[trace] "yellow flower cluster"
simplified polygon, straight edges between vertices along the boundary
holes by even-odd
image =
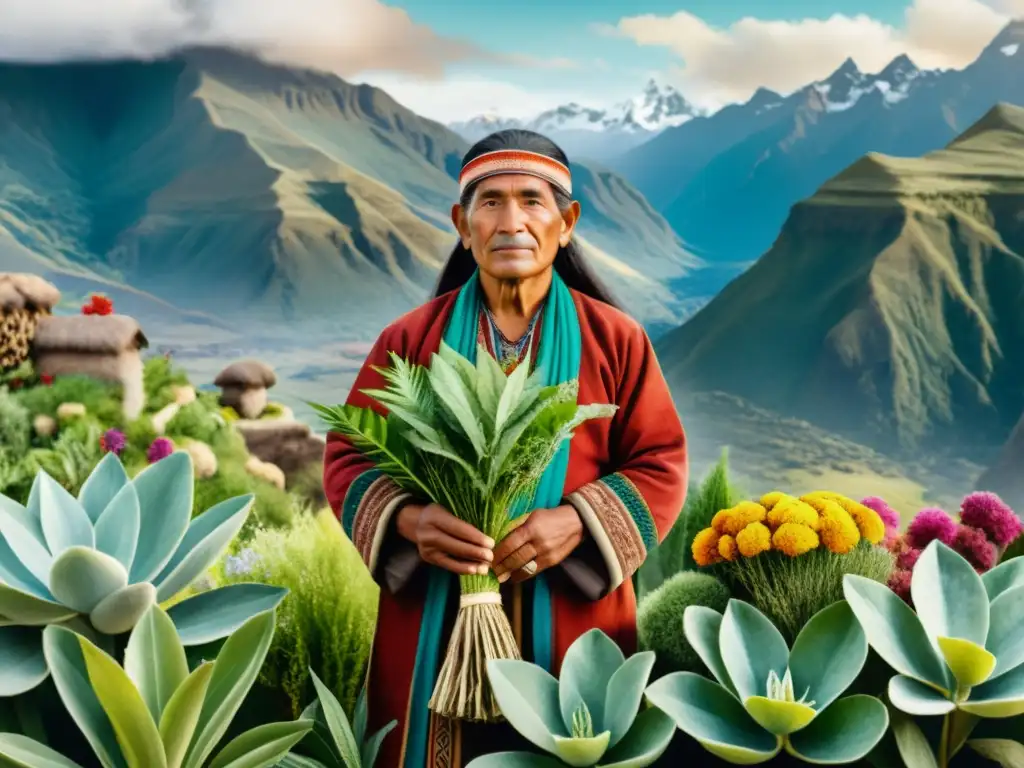
[[[807,494],[798,498],[778,491],[765,494],[758,502],[745,501],[733,507],[719,511],[712,520],[711,527],[701,530],[695,537],[691,547],[695,562],[702,567],[743,557],[750,558],[770,550],[779,551],[791,557],[797,557],[823,545],[830,551],[837,554],[849,553],[863,537],[872,544],[878,544],[885,535],[884,524],[879,515],[868,507],[839,494],[823,491]]]

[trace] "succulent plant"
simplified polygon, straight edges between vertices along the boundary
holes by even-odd
[[[524,661],[512,660],[490,660],[487,665],[488,675],[502,714],[523,737],[554,757],[518,752],[497,753],[474,759],[467,768],[543,768],[599,766],[606,768],[642,768],[653,764],[666,750],[674,734],[674,723],[656,707],[640,710],[644,692],[655,658],[654,652],[640,652],[626,659],[616,644],[601,631],[595,629],[582,634],[567,650],[558,680],[539,667]]]
[[[678,727],[719,758],[735,764],[758,764],[772,759],[782,751],[809,763],[843,764],[858,761],[874,748],[889,727],[888,713],[883,703],[872,696],[856,695],[839,698],[859,674],[867,658],[868,643],[849,606],[842,600],[816,613],[797,636],[791,651],[777,628],[752,605],[733,598],[722,615],[706,607],[690,606],[683,615],[684,633],[718,682],[690,672],[675,672],[655,682],[646,691],[648,699],[673,719]]]
[[[1009,718],[1024,714],[1024,559],[1011,559],[980,576],[965,558],[937,539],[927,546],[913,568],[910,590],[917,613],[885,586],[851,575],[845,577],[844,592],[872,647],[897,673],[889,682],[888,695],[892,707],[914,716],[942,716],[947,720],[938,749],[938,764],[944,767],[964,742],[978,718]]]
[[[43,626],[68,623],[93,637],[128,632],[153,604],[166,602],[185,589],[214,563],[244,523],[253,501],[251,496],[230,498],[192,519],[193,475],[190,456],[182,452],[147,468],[130,481],[117,455],[108,452],[84,483],[77,499],[44,472],[37,473],[26,507],[0,494],[0,670],[0,696],[13,696],[32,689],[46,679],[48,669],[42,646]],[[192,596],[174,605],[169,612],[185,645],[198,645],[224,638],[254,614],[277,606],[287,590],[259,584],[238,584]]]
[[[393,720],[373,734],[367,734],[368,714],[365,687],[359,694],[354,713],[354,722],[350,724],[347,716],[339,701],[314,672],[309,670],[319,697],[303,711],[300,717],[314,722],[313,731],[297,748],[307,754],[289,753],[277,764],[276,768],[374,768],[380,748],[385,738],[397,725],[397,721]]]
[[[50,626],[44,630],[44,649],[59,696],[104,768],[262,768],[279,760],[313,728],[312,720],[262,724],[235,737],[210,759],[258,675],[276,626],[274,609],[256,614],[228,636],[215,661],[204,661],[190,672],[184,648],[169,616],[157,605],[152,605],[130,634],[123,666],[83,636],[64,627]],[[2,733],[0,737],[0,759],[17,768],[77,768],[77,764],[49,748],[23,735]]]

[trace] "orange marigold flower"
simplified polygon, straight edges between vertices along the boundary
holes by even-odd
[[[712,528],[721,534],[725,534],[734,537],[744,528],[751,523],[765,521],[766,511],[763,506],[755,502],[744,501],[733,507],[722,510],[715,514],[712,520]]]
[[[735,538],[740,554],[744,557],[750,558],[771,549],[771,532],[764,523],[756,522],[750,524],[737,534]]]
[[[820,524],[818,511],[806,502],[792,497],[787,497],[774,506],[767,516],[767,523],[773,530],[786,523],[794,523],[805,525],[815,531],[819,530]]]
[[[797,557],[819,546],[819,534],[807,526],[792,522],[781,524],[772,537],[772,543],[775,548],[790,557]]]
[[[721,562],[722,559],[718,551],[718,546],[720,534],[712,528],[707,528],[702,530],[696,535],[692,544],[692,554],[697,565],[701,567],[705,567]]]
[[[872,544],[879,544],[885,536],[886,532],[884,522],[878,513],[866,506],[854,500],[839,494],[829,494],[829,498],[845,510],[852,518],[858,529],[860,535]]]
[[[733,561],[738,558],[739,552],[736,540],[733,536],[727,534],[721,536],[718,543],[718,551],[721,557],[727,561]]]
[[[851,515],[837,503],[832,501],[824,501],[822,510],[820,514],[820,528],[821,540],[830,551],[837,554],[845,554],[851,551],[858,543],[860,539],[860,532]]]
[[[787,494],[780,491],[774,491],[764,494],[759,501],[764,508],[769,511],[784,498],[792,498]]]

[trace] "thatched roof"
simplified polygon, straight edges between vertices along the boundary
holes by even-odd
[[[215,379],[214,384],[219,387],[225,387],[234,386],[246,388],[268,388],[276,385],[276,376],[272,368],[259,360],[242,360],[227,366]]]
[[[16,309],[24,309],[49,311],[60,301],[61,295],[59,290],[52,284],[37,275],[26,273],[6,273],[0,272],[0,311],[8,311]]]
[[[149,344],[138,323],[131,317],[113,314],[105,315],[48,316],[40,320],[33,344],[35,353],[64,352],[104,355],[145,348]]]

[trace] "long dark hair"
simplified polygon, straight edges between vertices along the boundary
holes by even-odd
[[[568,245],[559,248],[552,266],[568,287],[618,309],[622,308],[587,263],[579,244],[573,236]],[[507,149],[515,149],[533,152],[547,156],[569,167],[569,160],[560,147],[543,135],[523,129],[509,129],[494,133],[480,140],[468,150],[462,161],[463,166],[479,156],[489,152]],[[453,249],[441,272],[434,290],[434,298],[465,285],[478,266],[471,251],[463,246],[460,239]],[[565,211],[573,200],[559,188],[551,185],[559,210]],[[470,207],[476,185],[470,185],[460,197],[460,204],[465,210]]]

